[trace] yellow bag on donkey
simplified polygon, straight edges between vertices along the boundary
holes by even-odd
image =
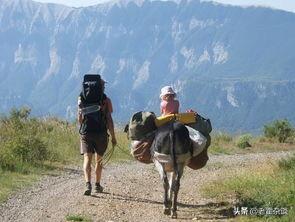
[[[172,114],[167,115],[158,117],[155,119],[155,123],[157,127],[161,126],[168,122],[173,120],[178,121],[184,124],[196,123],[195,113],[191,112],[190,113],[186,113]]]

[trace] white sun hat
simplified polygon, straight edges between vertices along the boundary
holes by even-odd
[[[176,94],[171,86],[165,86],[161,89],[160,98],[161,98],[166,95],[176,95]]]

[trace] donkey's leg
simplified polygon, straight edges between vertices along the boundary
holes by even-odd
[[[175,180],[174,178],[172,187],[173,193],[172,208],[172,218],[177,218],[177,198],[180,184],[180,180],[179,175],[176,175]]]
[[[164,214],[169,215],[170,215],[171,204],[168,203],[172,201],[169,201],[168,193],[169,187],[168,179],[167,174],[165,171],[163,164],[162,164],[156,160],[157,161],[154,161],[156,168],[158,171],[160,175],[160,177],[163,183],[164,191],[164,202],[163,200],[164,206]]]
[[[172,209],[172,218],[177,218],[177,199],[180,186],[180,180],[182,176],[183,172],[184,164],[178,164],[177,174],[176,175],[173,181],[172,190],[173,188],[173,194]]]
[[[169,184],[167,174],[164,170],[163,172],[164,172],[163,182],[164,190],[164,214],[166,215],[170,215],[171,209],[171,202],[170,195],[168,195],[169,189]]]
[[[173,185],[174,187],[174,181],[176,177],[176,176],[175,172],[169,172],[169,177],[170,175],[169,180],[169,191],[168,195],[169,193],[170,206],[172,206],[172,201],[174,194],[174,190]]]

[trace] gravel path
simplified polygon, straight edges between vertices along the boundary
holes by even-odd
[[[102,184],[105,188],[104,193],[87,196],[83,196],[84,187],[83,176],[81,168],[73,169],[66,169],[61,175],[55,176],[46,176],[32,187],[26,189],[10,197],[6,203],[0,205],[0,222],[13,221],[29,222],[38,221],[66,221],[66,215],[84,215],[94,221],[176,221],[162,214],[162,201],[163,189],[157,172],[152,163],[147,165],[136,162],[131,163],[117,164],[110,164],[103,172],[103,179]],[[264,153],[241,155],[228,155],[210,156],[210,160],[205,168],[196,171],[186,168],[184,175],[181,181],[181,185],[179,194],[178,221],[198,220],[205,221],[228,221],[231,215],[231,209],[234,205],[229,202],[220,202],[208,199],[204,199],[200,194],[199,189],[206,183],[226,174],[231,171],[239,170],[253,164],[259,164],[266,161],[273,161],[286,156],[290,155],[290,152]]]

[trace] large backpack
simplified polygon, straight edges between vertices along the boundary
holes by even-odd
[[[200,169],[204,167],[209,159],[208,154],[208,147],[209,147],[211,143],[211,139],[210,134],[212,130],[212,127],[210,119],[207,119],[203,117],[198,114],[196,114],[196,123],[190,124],[188,124],[188,125],[202,133],[206,138],[207,139],[205,148],[204,149],[200,154],[191,158],[189,164],[188,162],[188,167],[189,167],[194,170]]]
[[[80,94],[81,104],[80,106],[83,118],[83,120],[79,132],[82,136],[88,133],[100,133],[106,131],[106,120],[105,115],[102,110],[103,100],[105,100],[106,96],[103,92],[103,88],[101,79],[100,75],[86,74],[83,81],[82,85],[82,89]]]
[[[139,111],[141,112],[134,113],[131,118],[129,124],[129,132],[128,130],[129,138],[132,140],[142,140],[149,136],[150,134],[152,135],[153,133],[157,128],[155,124],[156,115],[152,112],[151,112]]]

